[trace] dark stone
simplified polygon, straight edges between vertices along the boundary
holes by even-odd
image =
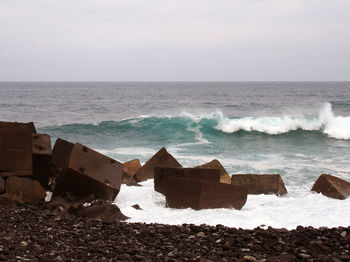
[[[1,194],[0,197],[0,206],[5,206],[12,207],[16,205],[14,204],[16,204],[14,200],[5,193],[6,194]]]
[[[63,139],[59,138],[56,141],[52,151],[51,168],[51,172],[50,176],[55,177],[56,177],[63,173],[63,172],[68,165],[69,159],[70,159],[70,155],[73,149],[74,145],[74,143],[72,143]]]
[[[180,163],[170,154],[167,151],[164,147],[163,147],[142,166],[134,176],[136,181],[139,182],[145,181],[151,178],[154,178],[154,168],[157,167],[182,167]]]
[[[7,178],[6,185],[6,195],[13,200],[22,203],[29,203],[31,204],[38,203],[44,199],[46,195],[46,191],[43,188],[38,181],[30,179],[31,178],[21,177],[12,176]]]
[[[222,183],[200,180],[181,178],[166,178],[163,182],[163,192],[166,197],[166,206],[173,208],[192,208],[197,210],[211,208],[230,208],[241,209],[247,201],[247,190],[243,188],[232,185]]]
[[[209,181],[216,182],[220,182],[220,171],[217,169],[192,168],[183,168],[163,167],[155,167],[154,186],[154,190],[163,194],[165,194],[165,190],[163,182],[168,178],[181,178],[196,179]]]
[[[45,190],[48,190],[48,186],[50,173],[50,168],[52,152],[51,147],[51,143],[50,136],[46,134],[32,134],[33,142],[32,140],[33,152],[33,178],[39,181]]]
[[[262,175],[248,174],[237,174],[231,176],[231,184],[234,185],[246,188],[248,190],[248,194],[270,194],[283,195],[287,193],[283,180],[279,174],[266,174]]]
[[[113,201],[119,192],[122,176],[122,164],[117,161],[99,153],[87,147],[77,143],[75,144],[71,153],[67,168],[64,171],[56,180],[56,184],[53,193],[53,197],[60,196],[65,196],[68,192],[77,197],[83,198],[93,194],[98,198]]]
[[[125,220],[129,218],[123,214],[122,213],[118,207],[110,202],[99,200],[98,200],[87,206],[81,205],[72,213],[79,217],[95,219],[98,218],[106,222],[124,221]]]
[[[350,183],[337,177],[327,174],[322,174],[316,181],[311,190],[329,197],[338,199],[342,200],[347,198],[350,194]]]
[[[5,182],[4,177],[3,179],[0,175],[0,194],[4,192],[5,190]]]
[[[297,261],[297,259],[294,255],[286,254],[282,254],[277,256],[272,256],[267,259],[268,262],[292,262]]]
[[[32,128],[26,124],[4,122],[0,122],[0,176],[12,176],[10,175],[25,176],[32,175]]]
[[[142,210],[142,208],[137,204],[131,206],[133,207],[133,208],[137,210]]]

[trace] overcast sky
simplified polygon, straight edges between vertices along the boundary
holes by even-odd
[[[141,81],[145,80],[174,81],[220,81],[319,80],[350,80],[350,0],[168,0],[0,0],[0,81],[56,81]]]

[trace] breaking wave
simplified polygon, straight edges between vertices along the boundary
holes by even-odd
[[[207,143],[210,138],[224,134],[235,134],[255,132],[270,135],[279,135],[291,132],[298,134],[299,131],[315,132],[326,135],[332,138],[346,140],[350,139],[350,116],[335,116],[330,103],[325,103],[320,110],[318,114],[310,115],[291,115],[252,117],[232,117],[224,116],[222,112],[218,111],[212,114],[198,115],[194,115],[185,112],[178,116],[169,116],[165,117],[155,116],[142,116],[134,118],[130,118],[119,121],[104,121],[97,124],[69,124],[58,126],[53,126],[41,128],[41,131],[59,135],[66,134],[89,135],[126,136],[124,138],[156,140],[161,143],[165,141],[181,141],[184,143],[189,143],[196,141],[203,143]]]

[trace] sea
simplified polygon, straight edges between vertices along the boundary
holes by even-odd
[[[288,191],[285,196],[265,195],[249,195],[246,204],[241,210],[229,209],[212,209],[196,211],[191,209],[174,209],[165,207],[165,196],[153,190],[153,179],[143,182],[141,188],[123,185],[115,201],[125,215],[129,217],[128,222],[179,224],[194,224],[223,225],[239,228],[271,227],[292,229],[299,225],[318,227],[350,226],[350,198],[343,200],[332,199],[310,191],[317,178],[324,173],[332,174],[350,182],[350,82],[0,82],[0,121],[34,122],[39,133],[50,133],[52,146],[58,137],[83,144],[122,162],[138,158],[143,163],[164,146],[185,167],[194,167],[218,158],[229,174],[280,174]],[[137,203],[143,210],[131,208]]]

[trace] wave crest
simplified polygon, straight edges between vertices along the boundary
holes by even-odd
[[[332,110],[332,107],[330,103],[325,103],[321,109],[318,115],[287,116],[273,117],[253,117],[231,118],[225,117],[222,113],[218,114],[218,123],[215,128],[220,131],[227,133],[234,133],[241,130],[248,131],[256,131],[272,135],[277,135],[300,129],[307,131],[320,131],[330,137],[338,139],[350,139],[350,117],[335,116]]]

